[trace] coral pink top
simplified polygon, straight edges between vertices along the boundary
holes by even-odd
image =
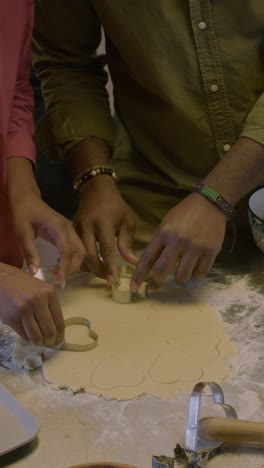
[[[18,266],[22,265],[22,258],[12,226],[6,192],[6,163],[8,158],[14,156],[25,157],[35,163],[35,149],[33,141],[33,110],[34,102],[32,90],[30,84],[30,50],[34,16],[34,0],[0,0],[0,261]]]

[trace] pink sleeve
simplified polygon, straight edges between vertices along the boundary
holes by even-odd
[[[7,157],[21,156],[31,160],[35,164],[36,157],[35,152],[35,145],[33,140],[34,124],[33,109],[34,111],[34,100],[33,91],[30,83],[31,61],[30,62],[31,31],[29,31],[29,36],[25,42],[25,46],[22,50],[21,58],[17,75],[16,84],[13,100],[8,130],[7,153]]]

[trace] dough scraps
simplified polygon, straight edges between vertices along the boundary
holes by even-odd
[[[55,387],[75,389],[82,388],[88,392],[116,399],[131,399],[144,394],[150,394],[166,399],[173,398],[177,391],[190,392],[197,381],[215,381],[220,384],[228,377],[231,371],[224,360],[234,354],[234,349],[225,332],[221,316],[211,307],[195,299],[187,288],[180,288],[173,284],[164,285],[160,290],[151,292],[148,298],[125,304],[118,304],[111,300],[111,289],[107,288],[105,282],[86,273],[80,273],[69,280],[66,289],[59,292],[64,318],[79,316],[85,317],[91,321],[92,327],[97,332],[99,339],[97,347],[90,351],[80,353],[63,351],[56,351],[43,365],[44,378]],[[87,343],[87,331],[85,327],[75,326],[66,329],[66,340],[81,343]]]

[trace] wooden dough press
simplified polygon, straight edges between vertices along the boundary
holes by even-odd
[[[233,444],[253,444],[255,445],[264,444],[264,423],[238,420],[236,412],[232,406],[225,404],[223,391],[219,385],[213,382],[201,382],[195,385],[190,398],[185,443],[185,450],[178,443],[174,450],[175,454],[175,458],[170,458],[163,456],[153,456],[152,461],[152,468],[174,468],[175,461],[179,462],[176,466],[193,468],[206,467],[209,460],[219,452],[224,443]],[[201,402],[203,390],[208,386],[212,395],[213,403],[220,405],[223,409],[225,414],[225,418],[215,417],[207,417],[199,420]]]

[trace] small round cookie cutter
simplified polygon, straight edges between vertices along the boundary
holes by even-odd
[[[128,265],[121,265],[118,269],[118,277],[116,283],[112,287],[112,299],[116,302],[122,304],[129,303],[133,301],[133,299],[141,299],[146,298],[148,294],[147,291],[148,284],[145,280],[140,287],[137,292],[132,292],[130,289],[130,282],[135,270],[134,268]],[[126,285],[126,288],[121,288],[121,282],[125,281]]]
[[[79,352],[88,351],[93,349],[97,346],[98,342],[98,335],[92,330],[91,326],[91,322],[87,319],[83,317],[72,317],[64,320],[65,327],[67,327],[75,325],[82,325],[87,327],[89,336],[93,339],[93,343],[81,344],[74,344],[64,341],[60,347],[60,350],[67,351],[72,351]]]

